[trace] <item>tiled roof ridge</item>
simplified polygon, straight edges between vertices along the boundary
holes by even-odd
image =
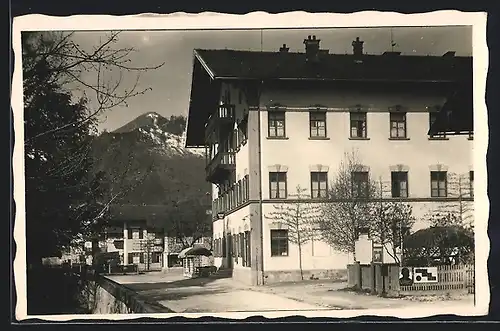
[[[197,48],[193,50],[199,54],[205,52],[224,52],[243,53],[260,54],[280,54],[280,50],[272,51],[247,50],[224,48]],[[384,53],[402,53],[397,56],[399,57],[408,58],[444,58],[443,54],[431,54],[427,55],[417,54],[407,54],[400,52],[393,52],[388,50],[383,53],[365,53],[360,56],[363,57],[379,57],[384,56]],[[321,56],[344,56],[355,57],[355,55],[351,53],[326,53]],[[284,55],[306,55],[306,53],[297,51],[295,52],[289,51],[284,53]],[[453,58],[466,59],[472,58],[472,56],[464,55],[455,55],[449,58]],[[325,48],[320,50],[326,50]]]

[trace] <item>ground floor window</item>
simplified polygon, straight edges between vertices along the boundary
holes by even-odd
[[[162,259],[162,253],[158,252],[153,252],[151,256],[151,262],[154,263],[161,263]]]
[[[242,265],[245,267],[251,267],[251,263],[250,236],[250,231],[245,231],[243,235],[243,242],[242,247],[243,245],[242,260]]]
[[[129,264],[135,264],[144,263],[144,254],[142,253],[128,253],[128,260]]]
[[[288,230],[273,230],[275,229],[271,230],[271,256],[287,256],[288,254]]]

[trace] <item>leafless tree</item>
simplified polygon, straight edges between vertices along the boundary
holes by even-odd
[[[370,214],[369,231],[371,239],[376,243],[382,246],[383,248],[396,263],[401,264],[401,260],[398,254],[398,248],[401,252],[403,239],[407,236],[415,221],[412,211],[412,206],[400,200],[385,197],[386,187],[383,181],[379,179],[375,192],[378,197],[378,201],[372,201],[370,208]]]
[[[24,144],[30,144],[32,140],[62,130],[72,129],[94,119],[104,111],[109,110],[120,105],[127,105],[127,101],[132,97],[143,94],[152,88],[138,89],[140,74],[147,71],[160,68],[164,63],[152,66],[142,67],[132,65],[130,56],[138,50],[131,47],[119,48],[115,47],[119,39],[120,31],[113,31],[104,35],[92,49],[86,49],[74,41],[75,32],[45,32],[25,32],[22,36],[23,50],[22,54],[23,68],[23,80],[25,93],[25,108],[29,107],[34,97],[43,85],[57,84],[67,89],[83,91],[83,95],[86,100],[90,97],[87,93],[94,93],[94,100],[98,106],[89,110],[85,116],[74,121],[56,125],[26,139]],[[127,88],[124,87],[123,72],[134,72],[136,77],[133,84]],[[41,78],[39,68],[43,63],[44,73]],[[39,76],[34,79],[34,75]]]
[[[363,169],[361,161],[356,151],[352,151],[344,153],[344,158],[339,165],[330,186],[328,199],[323,203],[321,203],[321,216],[318,221],[322,238],[331,246],[339,251],[347,253],[352,253],[356,262],[355,244],[358,234],[359,228],[367,226],[371,213],[369,200],[375,197],[375,183],[368,177],[366,182],[358,182],[354,175]]]
[[[279,224],[288,230],[288,239],[292,244],[297,245],[299,253],[299,267],[302,281],[304,279],[302,263],[302,250],[303,246],[314,237],[317,219],[318,219],[318,208],[309,202],[306,196],[307,189],[302,189],[299,184],[296,188],[295,193],[290,195],[294,200],[294,202],[277,204],[274,205],[274,210],[264,217]]]
[[[454,201],[447,201],[440,203],[426,215],[430,221],[432,226],[443,226],[456,225],[473,232],[474,226],[474,204],[473,200],[474,196],[473,191],[473,183],[470,179],[469,174],[447,173],[447,198],[452,198]]]

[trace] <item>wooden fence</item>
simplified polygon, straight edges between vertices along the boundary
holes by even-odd
[[[348,282],[350,287],[356,287],[362,289],[369,290],[373,293],[395,295],[422,295],[435,294],[449,292],[458,292],[462,291],[471,294],[475,292],[475,274],[473,265],[446,265],[437,267],[438,278],[436,283],[419,283],[408,286],[400,286],[399,281],[400,273],[400,269],[399,265],[392,264],[380,265],[382,264],[362,265],[356,263],[348,266]]]
[[[475,282],[474,265],[443,265],[437,267],[437,282],[433,283],[426,283],[414,284],[410,286],[400,286],[398,290],[402,293],[409,292],[440,292],[457,291],[463,290],[474,294]]]

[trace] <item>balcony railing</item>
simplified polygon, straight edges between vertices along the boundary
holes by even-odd
[[[219,213],[223,213],[234,209],[240,206],[245,203],[249,200],[249,175],[245,175],[242,179],[238,181],[231,187],[227,191],[221,192],[218,198],[212,201],[212,218],[217,219]]]
[[[211,178],[222,170],[232,170],[235,166],[235,152],[218,152],[213,159],[207,161],[206,170],[207,178]]]
[[[234,119],[235,109],[234,105],[220,105],[215,113],[210,116],[205,126],[205,136],[208,137],[215,130],[218,125],[225,123],[232,123]]]

